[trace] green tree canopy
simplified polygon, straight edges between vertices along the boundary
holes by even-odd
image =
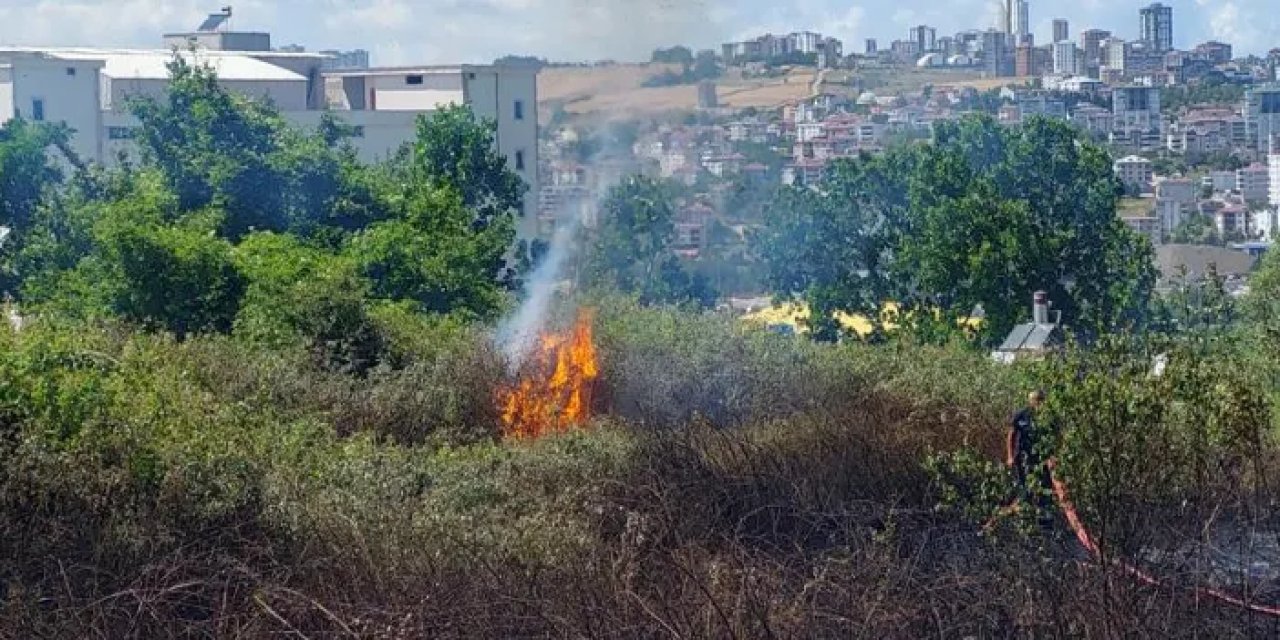
[[[351,230],[383,216],[380,203],[361,174],[353,152],[339,144],[351,132],[331,117],[326,117],[317,131],[305,133],[287,126],[279,111],[270,104],[229,91],[220,84],[212,68],[175,56],[169,67],[171,77],[168,90],[161,98],[140,98],[131,102],[131,110],[141,123],[136,138],[140,148],[142,165],[157,168],[179,200],[180,211],[191,211],[213,206],[226,212],[221,232],[234,240],[253,230],[315,233],[320,226]]]
[[[495,138],[496,127],[494,123],[477,119],[469,107],[453,105],[418,119],[416,140],[411,144],[411,163],[407,173],[414,186],[428,185],[451,188],[461,196],[463,206],[474,213],[477,225],[492,224],[522,211],[523,197],[529,186],[509,168],[508,161],[497,149]]]
[[[20,119],[13,119],[0,126],[0,228],[0,285],[0,292],[13,292],[17,284],[17,257],[35,220],[39,215],[51,188],[62,181],[62,173],[51,160],[47,152],[50,147],[60,146],[65,148],[69,132],[66,128],[30,123]]]
[[[380,343],[370,313],[382,304],[408,311],[489,319],[504,305],[505,258],[515,240],[512,213],[521,201],[524,185],[494,149],[491,126],[476,121],[466,108],[454,107],[419,121],[415,137],[399,160],[377,165],[362,164],[347,141],[352,128],[329,115],[313,131],[292,128],[272,105],[227,91],[211,69],[174,57],[170,92],[132,105],[140,121],[138,160],[110,169],[87,169],[57,198],[26,197],[21,189],[9,203],[29,225],[29,241],[17,255],[24,305],[79,318],[115,316],[181,337],[203,331],[231,332],[270,346],[306,341],[326,366],[361,373],[375,362]],[[24,172],[18,185],[29,190],[57,176],[43,161],[44,130],[13,130],[23,136],[18,148],[0,147]],[[31,147],[22,164],[16,151]]]
[[[643,303],[695,304],[705,306],[713,305],[717,296],[705,278],[692,274],[672,251],[675,235],[673,187],[666,183],[640,176],[631,176],[610,190],[600,212],[600,225],[588,257],[587,280],[597,286],[605,286],[638,295]]]
[[[936,123],[933,143],[835,163],[818,189],[791,188],[769,207],[769,218],[755,245],[770,267],[771,285],[781,296],[802,296],[814,306],[816,337],[833,338],[835,310],[874,312],[888,299],[907,306],[966,315],[979,304],[986,313],[986,336],[996,340],[1025,318],[1031,292],[1045,289],[1070,325],[1083,335],[1140,321],[1155,280],[1150,245],[1130,232],[1114,214],[1119,192],[1108,154],[1065,124],[1038,117],[1019,127],[1004,128],[987,116],[975,116],[956,122]]]

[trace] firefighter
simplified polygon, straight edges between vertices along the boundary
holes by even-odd
[[[1013,414],[1009,421],[1009,429],[1006,448],[1006,464],[1013,473],[1018,503],[1037,507],[1043,520],[1048,513],[1052,484],[1048,462],[1048,446],[1051,435],[1039,417],[1047,395],[1042,389],[1029,392],[1027,406]]]

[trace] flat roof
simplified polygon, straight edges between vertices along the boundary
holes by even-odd
[[[90,55],[133,54],[162,54],[170,57],[175,51],[188,52],[177,47],[168,48],[138,49],[102,47],[49,47],[13,46],[0,44],[0,54],[9,52],[14,53],[43,54],[60,56],[64,54]],[[331,59],[334,55],[315,52],[292,52],[272,50],[260,51],[215,50],[200,48],[197,52],[203,56],[266,56],[284,58],[308,58],[320,60]]]
[[[425,65],[423,66],[391,67],[379,67],[363,69],[336,69],[331,71],[327,70],[322,74],[331,77],[356,77],[402,75],[422,75],[462,73],[464,65]]]
[[[188,61],[208,64],[218,75],[220,79],[230,81],[289,81],[306,82],[305,77],[279,66],[257,59],[252,52],[188,51],[179,52],[154,50],[94,49],[70,48],[66,49],[0,48],[0,54],[7,52],[43,54],[58,59],[72,61],[102,61],[103,65],[102,74],[113,79],[130,79],[163,80],[169,78],[168,64],[176,54]],[[263,54],[274,55],[270,51]]]
[[[364,69],[343,69],[327,70],[322,73],[328,77],[364,77],[377,76],[453,74],[471,71],[490,71],[524,73],[537,73],[540,67],[532,64],[480,64],[460,63],[462,64],[401,66],[391,67],[375,67]]]

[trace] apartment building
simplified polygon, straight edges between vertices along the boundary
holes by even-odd
[[[1161,111],[1160,93],[1158,88],[1134,86],[1135,87],[1119,87],[1112,90],[1113,132],[1122,138],[1149,133],[1156,134],[1155,146],[1162,146],[1163,122]]]
[[[1124,186],[1127,193],[1135,195],[1147,192],[1150,188],[1154,175],[1151,161],[1139,156],[1133,155],[1116,160],[1113,167],[1117,177]]]
[[[1270,139],[1280,134],[1280,85],[1274,84],[1252,88],[1245,93],[1244,118],[1250,145],[1261,152],[1268,152]]]
[[[1195,209],[1198,192],[1197,186],[1191,179],[1178,179],[1171,178],[1160,180],[1155,186],[1155,216],[1159,223],[1159,229],[1162,237],[1168,237]]]
[[[134,135],[138,124],[127,108],[131,98],[163,96],[169,84],[168,64],[178,55],[191,64],[209,65],[227,90],[272,102],[290,124],[304,128],[315,127],[326,113],[333,113],[354,128],[352,144],[362,159],[372,161],[388,157],[416,135],[416,117],[450,104],[469,105],[478,116],[497,122],[496,144],[510,165],[531,187],[538,184],[537,66],[530,65],[468,65],[326,70],[327,54],[272,50],[268,33],[219,31],[215,29],[165,35],[166,50],[0,47],[0,123],[19,117],[34,121],[66,123],[75,132],[70,145],[84,160],[106,164],[135,153]],[[530,188],[518,227],[526,237],[535,233],[536,189]]]
[[[1236,190],[1248,203],[1267,202],[1270,194],[1270,175],[1268,165],[1257,163],[1236,170]]]
[[[1268,162],[1269,182],[1269,204],[1273,207],[1280,208],[1280,149],[1274,149],[1267,157]]]

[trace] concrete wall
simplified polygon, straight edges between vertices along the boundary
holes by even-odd
[[[220,82],[223,87],[250,97],[271,100],[281,111],[300,111],[308,108],[308,83],[304,80],[242,81],[233,81],[225,80]],[[116,111],[126,111],[129,97],[145,97],[160,98],[164,96],[170,83],[167,79],[109,79],[106,84],[109,88],[109,98],[104,107]]]
[[[495,120],[497,124],[497,144],[500,152],[507,157],[509,167],[521,176],[529,187],[525,195],[524,211],[518,221],[518,231],[521,238],[528,238],[537,235],[538,143],[538,128],[536,74],[534,68],[498,66],[463,66],[463,75],[467,101],[478,116]],[[516,119],[516,102],[521,102],[522,118]],[[517,167],[518,156],[523,156],[523,169]]]
[[[12,68],[8,66],[0,66],[0,124],[3,124],[14,117],[14,113]]]
[[[32,120],[35,100],[43,101],[45,122],[63,122],[78,133],[70,141],[75,152],[86,160],[96,160],[102,156],[97,133],[101,125],[99,71],[102,65],[96,62],[60,60],[31,56],[13,59],[12,78],[12,95],[13,115]]]
[[[288,70],[298,74],[307,79],[307,109],[323,109],[326,105],[325,85],[322,73],[323,59],[304,56],[283,55],[266,52],[264,53],[253,53],[252,57],[259,60]]]
[[[373,162],[384,160],[394,154],[403,144],[412,140],[416,132],[416,120],[420,113],[404,111],[350,111],[333,113],[344,123],[360,128],[362,135],[350,140],[362,161]],[[286,119],[295,126],[310,129],[317,127],[324,112],[319,111],[285,112]]]
[[[462,103],[464,90],[462,76],[456,72],[448,73],[432,73],[418,74],[407,72],[403,74],[368,76],[365,83],[366,108],[381,110],[425,111],[435,110],[450,103]],[[421,84],[409,84],[410,77],[421,78]]]

